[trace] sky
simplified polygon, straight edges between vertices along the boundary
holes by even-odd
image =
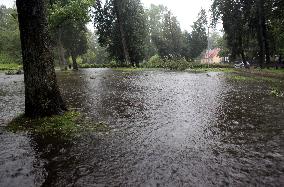
[[[197,18],[199,11],[200,13],[201,8],[203,8],[208,11],[211,5],[212,1],[210,0],[141,0],[145,7],[149,7],[151,3],[152,4],[156,4],[154,5],[162,4],[168,7],[173,13],[177,18],[180,23],[181,29],[191,31],[191,27],[193,23]]]
[[[142,4],[143,3],[146,8],[150,6],[150,4],[154,4],[157,5],[162,4],[168,7],[173,13],[177,18],[180,23],[182,30],[186,30],[191,31],[191,26],[196,19],[199,11],[203,8],[208,11],[209,11],[210,5],[211,7],[212,0],[141,0]],[[0,0],[0,4],[4,4],[8,7],[12,7],[14,4],[15,0]]]

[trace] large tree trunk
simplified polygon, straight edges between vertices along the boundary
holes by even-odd
[[[73,64],[73,70],[78,70],[78,66],[77,62],[76,58],[77,59],[76,55],[73,55],[75,54],[71,52],[71,56]]]
[[[56,114],[61,114],[67,110],[63,101],[57,84],[55,71],[54,68],[54,59],[50,47],[50,39],[48,33],[46,13],[46,7],[45,0],[17,0],[16,2],[18,14],[21,40],[24,73],[25,91],[25,115],[31,117],[39,117],[48,116]]]
[[[122,20],[121,22],[122,18],[121,13],[123,5],[122,7],[123,0],[122,2],[122,0],[114,0],[115,11],[116,13],[117,19],[119,26],[120,32],[122,43],[124,54],[125,60],[127,65],[131,64],[130,63],[130,57],[128,48],[126,40],[126,35],[123,27]]]
[[[259,61],[261,65],[262,68],[265,61],[267,62],[265,63],[270,63],[270,52],[267,35],[267,31],[265,14],[264,7],[264,1],[262,0],[257,0],[257,7],[258,25],[258,35],[259,53]]]

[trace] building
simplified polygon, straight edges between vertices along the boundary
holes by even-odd
[[[220,49],[219,48],[215,48],[215,49],[210,50],[203,54],[201,59],[201,63],[205,64],[209,63],[210,64],[217,64],[222,62],[222,58],[218,56],[220,55],[218,55],[220,51]]]

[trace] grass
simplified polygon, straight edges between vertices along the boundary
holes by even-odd
[[[257,68],[257,69],[254,70],[256,71],[266,73],[280,74],[284,74],[284,68],[280,68],[278,69],[274,68],[266,69],[268,68],[264,69]]]
[[[112,68],[113,70],[120,71],[126,71],[130,72],[133,71],[143,71],[148,69],[144,68],[126,68],[120,67],[122,68]]]
[[[22,115],[16,118],[9,123],[7,127],[8,130],[14,132],[27,132],[45,138],[52,138],[68,140],[75,137],[80,136],[84,132],[106,132],[109,130],[108,126],[104,123],[93,124],[87,121],[83,120],[82,116],[77,112],[71,111],[66,113],[63,115],[57,115],[49,117],[40,118],[34,119],[29,118]]]
[[[215,72],[220,72],[231,73],[236,72],[236,69],[232,68],[196,68],[194,69],[188,69],[185,71],[189,72],[198,73]]]
[[[16,63],[13,63],[9,64],[0,64],[0,71],[4,71],[15,70],[19,70],[22,66]]]
[[[265,77],[260,75],[250,74],[245,74],[242,72],[236,72],[233,74],[228,74],[227,77],[228,79],[233,80],[238,82],[242,82],[251,83],[257,82],[261,84],[264,84],[269,86],[270,93],[269,94],[275,97],[284,97],[283,83],[284,83],[283,79],[269,77]]]
[[[282,80],[276,78],[260,76],[251,74],[244,74],[241,72],[235,71],[235,74],[231,75],[228,75],[228,78],[232,80],[243,81],[261,81],[273,83],[282,83]]]
[[[254,77],[247,76],[241,75],[228,75],[228,78],[232,80],[239,81],[255,81],[260,80]]]

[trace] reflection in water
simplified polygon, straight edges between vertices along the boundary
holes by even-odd
[[[44,186],[109,186],[126,185],[135,186],[139,185],[148,186],[185,186],[194,185],[207,186],[234,185],[238,186],[255,185],[265,185],[280,186],[283,181],[283,137],[284,103],[283,99],[268,96],[266,86],[259,83],[249,84],[242,84],[228,80],[220,73],[211,73],[209,77],[205,74],[194,74],[178,72],[148,71],[140,71],[126,72],[107,69],[98,69],[94,70],[83,70],[79,72],[64,73],[60,72],[58,76],[62,92],[69,106],[82,112],[87,117],[95,121],[106,121],[112,129],[109,134],[87,134],[67,145],[61,142],[48,142],[33,137],[30,141],[37,156],[35,163],[47,162],[39,173],[45,178]],[[2,91],[6,89],[1,87]]]

